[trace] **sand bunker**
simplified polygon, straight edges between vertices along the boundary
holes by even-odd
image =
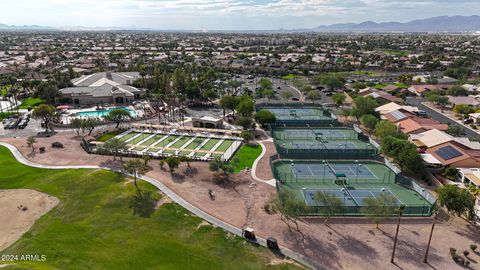
[[[11,190],[0,190],[0,251],[1,251],[9,246],[19,239],[23,234],[29,230],[36,220],[56,206],[59,201],[57,198],[34,190],[22,189],[15,189]]]

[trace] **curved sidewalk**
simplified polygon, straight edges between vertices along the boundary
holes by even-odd
[[[195,215],[214,225],[238,236],[242,237],[242,233],[241,229],[231,225],[217,218],[212,216],[188,202],[162,183],[153,178],[146,176],[142,176],[141,179],[153,185],[169,197],[176,203],[180,205]],[[18,162],[31,167],[47,169],[104,169],[125,174],[125,172],[106,167],[98,166],[60,166],[44,165],[32,162],[25,158],[18,150],[15,146],[6,143],[0,142],[0,146],[3,146],[9,149]],[[312,269],[317,269],[311,261],[304,256],[284,247],[281,247],[282,254]],[[258,237],[257,238],[258,243],[266,247],[266,239]]]

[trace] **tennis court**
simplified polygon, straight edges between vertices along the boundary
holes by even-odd
[[[342,200],[344,206],[365,206],[367,205],[364,200],[367,198],[377,198],[382,194],[386,194],[394,199],[394,204],[391,206],[398,206],[403,203],[395,196],[389,188],[366,188],[340,187],[335,189],[333,188],[302,188],[302,192],[304,197],[305,203],[310,206],[326,206],[315,199],[315,193],[322,192],[329,193]]]
[[[327,163],[321,164],[297,164],[292,163],[292,172],[296,178],[329,178],[331,179],[336,177],[336,175],[343,174],[348,179],[356,178],[365,179],[378,179],[378,177],[366,166],[359,163],[355,164],[331,164]]]
[[[331,120],[331,117],[325,115],[323,109],[319,108],[290,108],[263,108],[260,110],[266,110],[271,112],[276,115],[277,120],[283,121],[285,120],[289,121],[290,120]]]
[[[332,129],[324,128],[276,128],[272,130],[275,139],[280,139],[284,140],[303,139],[316,139],[320,138],[324,140],[353,140],[358,139],[358,133],[352,129],[344,128],[330,128]]]
[[[332,193],[335,197],[340,198],[343,203],[343,207],[337,215],[353,215],[358,216],[365,215],[365,198],[378,196],[385,193],[394,197],[395,205],[405,204],[404,215],[415,216],[428,216],[432,214],[432,203],[426,198],[427,194],[412,187],[397,182],[395,173],[382,163],[371,161],[363,161],[357,162],[353,161],[319,160],[294,160],[292,165],[292,160],[273,160],[271,164],[275,179],[277,179],[277,189],[279,193],[283,190],[291,191],[298,200],[305,202],[309,207],[307,215],[322,215],[325,206],[315,200],[315,194],[321,191]]]
[[[330,142],[308,141],[294,141],[292,142],[286,143],[282,145],[290,149],[359,149],[359,147],[353,142]]]

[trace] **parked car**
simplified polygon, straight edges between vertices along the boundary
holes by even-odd
[[[473,119],[469,118],[468,119],[464,119],[463,122],[465,124],[472,124],[473,123]]]

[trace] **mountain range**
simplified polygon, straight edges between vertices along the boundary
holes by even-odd
[[[316,32],[453,32],[476,31],[480,31],[480,16],[475,15],[471,16],[441,16],[424,19],[415,20],[403,23],[397,22],[385,22],[379,23],[371,21],[367,21],[357,24],[353,23],[326,25],[319,26],[309,30]]]
[[[382,22],[378,23],[373,21],[367,21],[360,23],[349,23],[326,25],[322,25],[314,28],[296,29],[288,30],[284,29],[276,30],[252,31],[219,31],[222,32],[270,32],[281,33],[304,32],[473,32],[480,31],[480,16],[475,15],[471,16],[441,16],[424,19],[419,19],[403,23],[399,22]],[[13,25],[0,24],[0,31],[91,31],[120,31],[124,30],[137,31],[165,31],[158,29],[131,27],[92,27],[76,26],[54,27],[35,25],[23,25],[19,26]],[[194,32],[198,32],[198,30],[191,30]],[[173,29],[170,31],[176,31]],[[182,32],[188,32],[183,30]]]

